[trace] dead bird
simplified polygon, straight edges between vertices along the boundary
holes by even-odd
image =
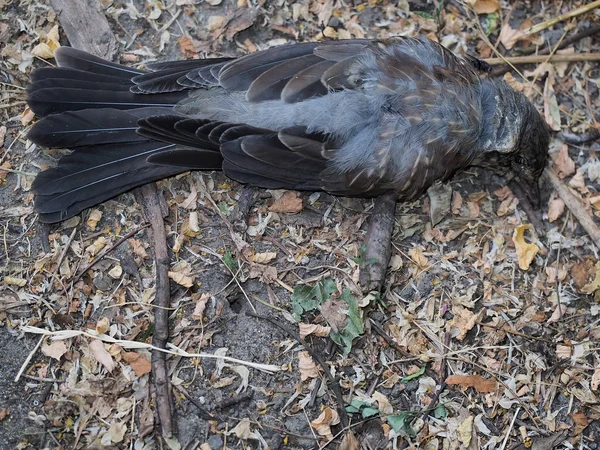
[[[284,45],[236,58],[219,58],[149,63],[146,71],[115,64],[72,48],[60,47],[55,55],[59,67],[35,69],[28,91],[28,105],[41,118],[27,135],[36,145],[73,150],[61,158],[56,167],[40,173],[34,181],[35,207],[42,222],[57,222],[140,185],[191,170],[222,170],[231,179],[265,188],[323,191],[336,195],[370,197],[393,191],[400,201],[418,199],[433,183],[446,181],[458,171],[475,164],[502,172],[511,171],[521,180],[534,199],[540,176],[548,159],[549,129],[533,105],[503,82],[486,77],[487,64],[475,58],[457,56],[439,44],[424,37],[416,39],[402,37],[383,40],[345,40]]]

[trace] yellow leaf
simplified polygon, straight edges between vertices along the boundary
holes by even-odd
[[[516,227],[512,237],[517,254],[519,266],[522,270],[528,270],[531,263],[539,251],[541,249],[534,243],[527,243],[525,240],[525,232],[528,230],[533,231],[533,226],[528,224],[526,225],[521,225]]]

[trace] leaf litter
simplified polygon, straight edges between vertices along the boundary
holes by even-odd
[[[584,445],[598,440],[599,334],[600,270],[595,246],[581,230],[560,198],[545,188],[546,230],[533,230],[512,191],[485,172],[471,170],[452,179],[435,227],[429,221],[430,206],[425,198],[399,207],[390,268],[382,295],[363,296],[356,276],[368,262],[362,259],[363,226],[372,202],[359,200],[356,207],[342,199],[292,192],[265,191],[250,209],[246,235],[225,226],[242,188],[221,175],[184,175],[160,182],[168,205],[167,231],[173,253],[169,275],[172,282],[170,378],[176,393],[184,391],[207,409],[221,412],[216,421],[201,420],[193,403],[179,402],[181,425],[204,430],[196,448],[218,448],[218,441],[265,447],[312,448],[333,439],[347,449],[371,443],[408,448],[505,448],[505,442],[535,448]],[[29,392],[39,392],[52,380],[48,398],[21,423],[53,425],[52,438],[62,445],[155,448],[161,434],[153,430],[150,339],[153,333],[154,276],[147,230],[142,230],[112,250],[120,237],[142,225],[141,213],[128,194],[85,212],[83,220],[53,228],[43,253],[32,210],[31,175],[60,155],[54,150],[40,152],[23,136],[34,115],[19,103],[31,69],[50,57],[64,37],[53,11],[43,4],[27,0],[12,6],[0,1],[1,56],[2,167],[23,172],[1,171],[7,205],[3,215],[3,286],[0,292],[0,323],[14,335],[45,332],[39,351],[23,362]],[[467,6],[449,1],[427,11],[411,2],[346,4],[330,0],[295,2],[206,2],[178,0],[163,2],[102,3],[124,45],[122,59],[136,66],[155,59],[244,54],[296,39],[301,40],[423,34],[440,40],[456,51],[489,56],[493,53],[476,30],[482,28],[500,51],[508,55],[542,45],[541,35],[529,36],[523,32],[533,24],[527,11],[490,0],[468,0]],[[598,118],[597,106],[586,99],[597,97],[598,73],[588,62],[550,64],[509,76],[532,98],[552,128],[586,133]],[[600,219],[598,143],[577,147],[555,141],[551,150],[553,168],[593,216]],[[337,377],[346,405],[338,405],[321,368],[298,343],[240,313],[247,308],[246,297],[265,313],[278,315],[326,359],[327,369]],[[598,37],[587,38],[565,49],[572,53],[599,51]],[[340,428],[340,408],[344,408],[356,425],[351,432]],[[243,366],[244,361],[268,364],[274,374]],[[564,12],[550,7],[534,19],[541,21]],[[171,448],[189,442],[183,434],[164,442]],[[32,448],[32,433],[18,437],[20,448]],[[255,397],[251,403],[234,403],[249,390]],[[83,269],[109,248],[110,252],[83,274]],[[586,27],[582,20],[568,35]],[[567,1],[561,8],[574,10],[575,4]],[[528,87],[535,78],[537,93]]]

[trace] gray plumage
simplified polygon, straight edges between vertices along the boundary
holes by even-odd
[[[43,118],[33,127],[29,138],[40,144],[74,149],[73,153],[61,159],[57,168],[40,173],[33,186],[41,220],[50,222],[61,220],[133,187],[190,169],[221,169],[232,179],[268,188],[324,190],[336,195],[373,196],[393,189],[402,201],[416,198],[435,182],[447,180],[457,171],[474,164],[514,170],[523,181],[534,186],[546,164],[549,133],[543,119],[527,99],[502,82],[486,78],[485,63],[475,59],[458,57],[429,39],[396,38],[382,41],[356,40],[286,45],[236,59],[209,59],[149,64],[150,73],[111,64],[76,50],[62,47],[56,55],[60,68],[35,71],[29,91],[28,105]]]

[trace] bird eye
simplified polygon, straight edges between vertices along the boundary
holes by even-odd
[[[520,165],[527,165],[527,160],[524,158],[520,156],[516,156],[515,158],[515,162]]]

